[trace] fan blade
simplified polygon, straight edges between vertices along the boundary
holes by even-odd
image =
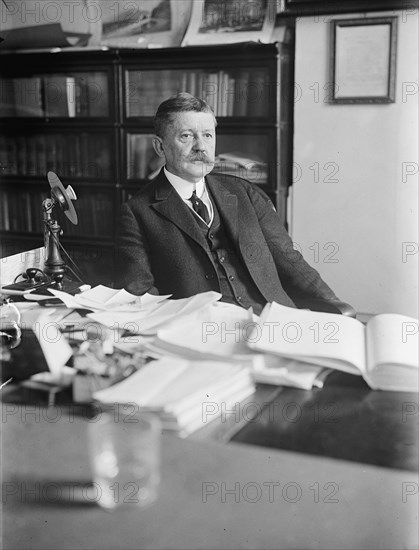
[[[68,186],[67,190],[66,190],[58,177],[54,172],[50,171],[47,175],[48,180],[51,188],[51,193],[55,199],[59,204],[64,213],[71,222],[76,226],[78,222],[77,214],[71,200],[75,200],[77,198],[75,193],[71,186]]]

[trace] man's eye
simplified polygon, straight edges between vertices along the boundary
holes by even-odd
[[[213,136],[213,134],[211,133],[206,133],[205,136],[206,138],[211,139]]]
[[[188,140],[192,138],[192,134],[186,133],[182,134],[181,135],[181,139],[184,140]]]

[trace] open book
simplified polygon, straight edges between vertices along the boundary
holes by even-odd
[[[327,367],[362,376],[371,388],[394,391],[418,391],[419,370],[418,365],[418,320],[397,314],[380,314],[370,319],[366,326],[356,319],[334,314],[289,308],[274,302],[265,306],[259,322],[254,328],[248,338],[248,345],[254,350],[291,358]]]

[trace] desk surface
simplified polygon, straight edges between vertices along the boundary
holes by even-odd
[[[257,413],[254,419],[246,424],[240,432],[233,437],[234,441],[299,452],[406,470],[417,471],[419,466],[419,410],[417,393],[372,391],[362,379],[363,378],[334,371],[328,378],[322,390],[305,391],[292,388],[286,388],[261,410],[255,408]]]
[[[411,473],[280,451],[274,451],[240,445],[181,440],[173,436],[163,436],[163,465],[160,497],[153,507],[145,510],[131,509],[111,513],[103,511],[80,496],[72,496],[67,487],[91,482],[86,449],[86,419],[64,414],[56,408],[57,422],[48,421],[44,410],[4,404],[3,445],[5,496],[3,527],[5,548],[69,548],[74,549],[123,548],[414,548],[417,544],[416,515],[418,511],[417,476]],[[213,494],[202,496],[209,484]],[[55,417],[50,409],[49,418]]]
[[[163,435],[162,484],[158,501],[148,509],[124,509],[109,514],[90,501],[80,488],[91,482],[86,446],[87,416],[77,414],[75,409],[58,406],[52,409],[4,403],[2,424],[3,478],[3,539],[5,549],[40,548],[90,549],[107,548],[165,548],[169,549],[244,548],[252,549],[299,548],[416,548],[418,544],[417,522],[418,506],[418,476],[411,471],[379,467],[370,465],[242,444],[223,444],[213,441],[181,440],[174,436]],[[363,421],[360,413],[360,422],[354,423],[352,433],[347,431],[348,424],[333,426],[331,439],[341,432],[338,442],[345,440],[363,446],[366,432],[358,437],[355,431]],[[306,427],[296,431],[301,440],[310,437],[309,422]],[[377,407],[382,411],[384,424],[387,406],[383,402]],[[289,393],[290,399],[296,390],[285,390],[276,399]],[[375,391],[374,400],[386,395]],[[289,440],[295,442],[299,438],[290,435]],[[322,433],[328,434],[325,422]],[[312,428],[316,433],[316,425],[311,422]]]

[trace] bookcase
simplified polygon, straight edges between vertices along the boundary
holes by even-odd
[[[159,103],[174,93],[186,91],[205,99],[211,104],[217,117],[217,161],[215,170],[244,177],[263,188],[270,197],[285,222],[287,188],[291,181],[292,159],[292,91],[293,65],[290,45],[245,43],[219,46],[143,50],[105,49],[73,49],[0,54],[0,156],[2,185],[0,191],[2,257],[42,245],[43,231],[41,203],[50,194],[46,174],[50,169],[59,176],[64,186],[72,185],[78,197],[74,204],[79,218],[79,225],[72,225],[56,206],[54,213],[63,230],[61,242],[85,275],[86,282],[112,284],[116,226],[120,204],[153,178],[161,167],[161,160],[152,149],[153,116]]]

